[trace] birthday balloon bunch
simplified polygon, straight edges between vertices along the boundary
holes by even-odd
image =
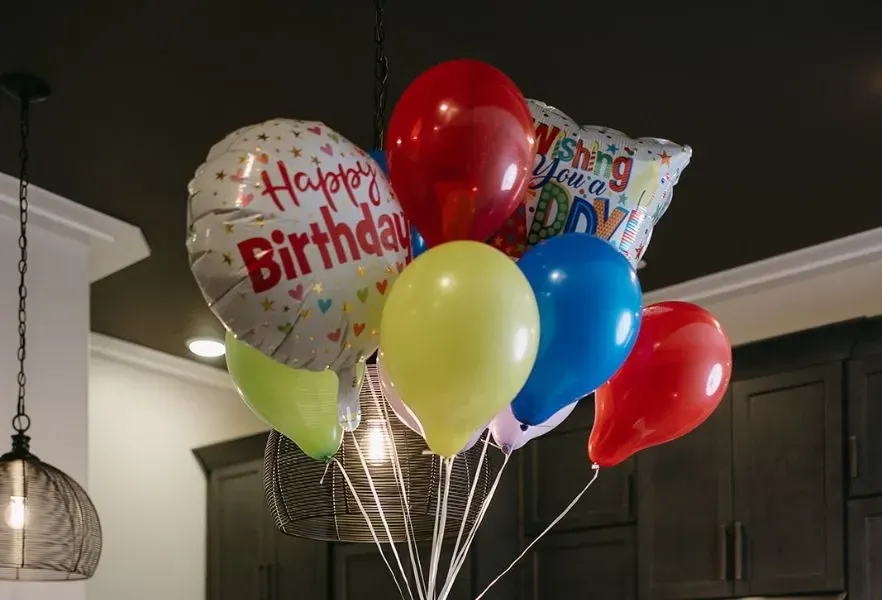
[[[581,127],[554,107],[525,98],[513,82],[494,67],[475,60],[456,60],[428,69],[408,87],[396,105],[387,130],[386,152],[367,154],[321,122],[277,119],[238,130],[213,147],[189,185],[188,246],[191,268],[209,306],[227,328],[228,369],[247,404],[315,459],[327,460],[337,451],[343,433],[359,427],[358,395],[366,359],[379,348],[379,372],[387,404],[400,420],[423,436],[431,451],[448,458],[472,446],[487,428],[506,454],[562,422],[579,400],[595,392],[596,420],[589,445],[592,462],[612,466],[640,449],[681,436],[705,420],[723,397],[731,369],[731,349],[721,326],[701,307],[677,302],[645,307],[635,266],[646,251],[654,229],[672,200],[673,188],[692,155],[690,148],[655,138],[632,138],[606,127]]]

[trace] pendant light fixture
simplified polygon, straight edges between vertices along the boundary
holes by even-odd
[[[16,413],[12,421],[13,430],[11,451],[0,457],[0,510],[4,511],[0,526],[0,580],[58,581],[87,579],[93,575],[98,564],[102,546],[102,533],[96,509],[87,494],[79,484],[60,470],[38,459],[30,450],[29,430],[31,423],[26,411],[27,301],[26,277],[28,269],[28,145],[31,104],[46,100],[51,92],[49,86],[40,79],[28,74],[5,74],[0,77],[0,89],[20,102],[20,143],[19,207],[20,225],[18,274],[18,393]]]

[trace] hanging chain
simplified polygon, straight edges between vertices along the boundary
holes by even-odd
[[[384,18],[385,0],[374,0],[375,16],[374,34],[375,38],[375,67],[374,90],[375,115],[374,122],[374,148],[382,150],[384,146],[384,138],[385,132],[384,127],[388,78],[388,59],[384,47],[385,39]]]
[[[25,399],[27,379],[25,370],[27,322],[27,295],[26,276],[28,268],[28,246],[27,233],[28,211],[28,194],[29,178],[27,169],[29,156],[27,144],[30,132],[30,99],[24,96],[21,100],[20,142],[19,214],[20,218],[20,233],[18,243],[20,251],[20,257],[18,265],[19,279],[18,291],[19,295],[18,322],[19,343],[17,356],[19,364],[18,379],[18,397],[16,414],[12,422],[13,427],[19,435],[24,435],[30,427],[30,419],[25,410]]]

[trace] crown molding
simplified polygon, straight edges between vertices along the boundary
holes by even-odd
[[[150,255],[150,249],[140,228],[79,204],[32,184],[29,188],[29,218],[31,224],[60,236],[80,241],[90,247],[90,282],[95,282],[146,258]],[[18,220],[19,202],[18,198],[19,186],[18,178],[0,172],[0,216]]]
[[[90,355],[95,356],[137,368],[144,369],[190,383],[208,386],[229,391],[235,389],[229,376],[226,371],[209,365],[171,355],[136,344],[93,332],[90,336]],[[223,364],[221,359],[218,364]]]
[[[882,314],[882,239],[882,228],[877,228],[773,257],[650,292],[644,295],[644,304],[651,304],[668,300],[682,300],[699,304],[714,313],[727,330],[734,345],[851,319]]]

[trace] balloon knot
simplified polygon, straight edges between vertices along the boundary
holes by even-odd
[[[529,427],[530,426],[524,423],[520,423],[520,428],[522,432],[526,432],[528,429]]]
[[[501,447],[502,452],[506,455],[510,455],[512,452],[512,446],[509,444],[503,444]]]

